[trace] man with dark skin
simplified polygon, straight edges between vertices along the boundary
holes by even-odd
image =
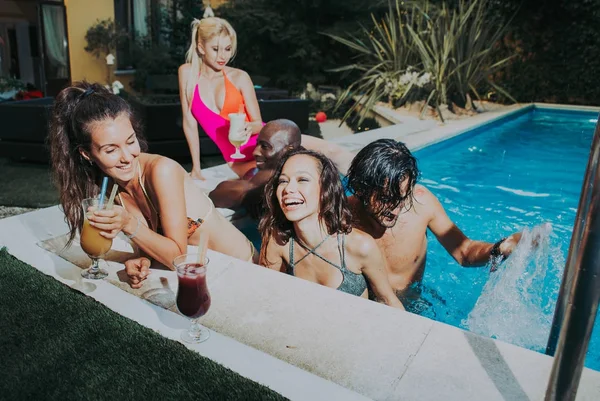
[[[209,195],[216,207],[234,209],[245,207],[254,218],[258,217],[263,198],[264,186],[271,176],[280,158],[286,151],[302,146],[306,148],[319,151],[331,159],[341,172],[345,173],[352,157],[351,153],[337,145],[308,135],[302,135],[300,129],[294,122],[284,119],[278,119],[267,123],[261,130],[257,139],[257,145],[253,153],[256,163],[256,169],[250,171],[241,179],[224,181],[219,184]]]
[[[387,261],[389,282],[402,300],[417,295],[405,290],[415,283],[419,283],[422,279],[425,267],[427,248],[427,229],[431,231],[446,250],[460,265],[465,267],[482,266],[492,261],[492,269],[511,254],[521,237],[521,233],[517,233],[500,240],[494,244],[470,239],[451,221],[439,200],[425,186],[417,184],[418,172],[416,159],[403,143],[388,139],[382,139],[369,144],[356,155],[351,164],[348,173],[348,184],[354,194],[349,199],[356,227],[374,237]]]

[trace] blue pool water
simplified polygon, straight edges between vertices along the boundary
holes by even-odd
[[[512,233],[548,222],[552,224],[552,231],[532,257],[519,260],[511,257],[494,277],[484,268],[461,268],[446,252],[430,233],[427,266],[423,283],[426,303],[422,314],[436,320],[491,336],[539,351],[544,351],[571,236],[584,174],[598,114],[591,112],[559,111],[543,109],[534,110],[416,152],[422,175],[421,183],[427,186],[439,199],[452,219],[470,238],[493,242]],[[598,316],[585,365],[600,371],[600,318]],[[493,299],[494,290],[507,295],[498,300]]]

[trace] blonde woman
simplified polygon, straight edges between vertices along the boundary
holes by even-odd
[[[257,99],[253,84],[248,74],[242,70],[226,66],[235,54],[237,43],[236,33],[230,24],[221,18],[210,17],[199,20],[194,20],[192,24],[192,38],[190,47],[187,53],[186,63],[179,67],[179,79],[180,93],[183,115],[183,127],[190,150],[193,165],[191,173],[192,178],[203,179],[200,166],[200,154],[197,121],[204,130],[219,148],[225,160],[240,177],[256,166],[252,153],[256,145],[256,135],[263,126]],[[228,140],[229,122],[228,114],[241,112],[246,113],[246,123],[243,129],[247,142],[239,149],[246,157],[240,161],[235,161],[229,156],[236,150]]]
[[[192,162],[191,178],[204,180],[201,172],[199,143],[197,123],[199,123],[207,134],[219,148],[225,160],[236,174],[241,177],[250,178],[256,173],[256,163],[254,159],[253,152],[257,144],[257,135],[263,125],[254,86],[249,76],[245,71],[227,66],[235,54],[237,46],[237,39],[235,31],[225,19],[212,17],[192,21],[191,44],[186,57],[186,63],[179,67],[179,85],[183,116],[183,128],[190,150]],[[352,157],[339,157],[348,153],[338,146],[308,135],[302,135],[302,146],[309,149],[318,150],[334,160],[340,172],[345,173]],[[228,114],[243,111],[246,115],[246,122],[243,131],[247,140],[240,150],[245,155],[245,159],[235,160],[229,156],[236,150],[227,138],[230,125]]]

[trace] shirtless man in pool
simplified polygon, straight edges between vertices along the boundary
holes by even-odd
[[[387,260],[389,281],[401,299],[409,294],[405,291],[410,285],[421,281],[425,267],[427,247],[427,228],[432,232],[450,255],[463,267],[483,266],[492,261],[492,269],[509,256],[521,238],[521,233],[516,233],[500,240],[494,244],[470,239],[450,220],[439,200],[425,187],[416,183],[419,173],[416,159],[403,143],[388,139],[382,139],[369,144],[358,153],[351,163],[348,173],[348,184],[354,194],[349,199],[357,227],[373,236]]]

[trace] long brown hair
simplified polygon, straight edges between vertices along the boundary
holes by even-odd
[[[48,138],[54,182],[58,188],[60,201],[70,232],[68,245],[72,242],[77,231],[83,225],[83,213],[81,207],[81,201],[86,198],[96,196],[99,191],[99,183],[102,172],[96,165],[84,159],[80,153],[80,149],[90,152],[91,136],[90,129],[93,123],[116,118],[123,113],[129,116],[142,150],[145,151],[147,147],[142,135],[141,125],[135,117],[129,104],[119,96],[113,94],[101,84],[84,82],[77,82],[61,91],[55,101],[50,122],[50,130]]]
[[[346,234],[351,232],[351,214],[338,171],[333,162],[321,153],[298,147],[285,153],[280,160],[274,173],[265,186],[265,202],[267,209],[259,224],[262,241],[260,256],[260,263],[266,266],[266,251],[269,241],[273,238],[280,244],[286,244],[294,234],[293,224],[283,215],[276,193],[280,176],[285,163],[292,157],[298,155],[307,155],[315,159],[318,163],[320,182],[320,203],[319,220],[323,222],[329,234],[342,233]]]

